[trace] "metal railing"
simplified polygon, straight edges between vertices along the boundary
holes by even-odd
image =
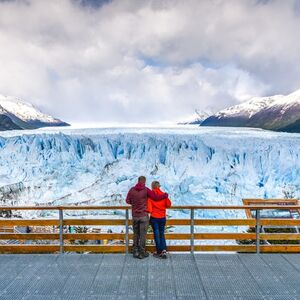
[[[0,210],[12,210],[16,211],[29,210],[39,210],[58,211],[58,219],[10,219],[4,218],[0,219],[0,226],[53,226],[59,228],[59,233],[0,233],[0,240],[30,240],[36,242],[36,244],[0,245],[0,252],[5,253],[28,253],[57,252],[61,253],[68,252],[119,252],[128,253],[131,247],[132,235],[129,231],[132,222],[129,216],[130,206],[31,206],[13,207],[3,206]],[[167,219],[167,225],[174,226],[190,226],[189,233],[166,233],[166,240],[174,240],[190,242],[186,244],[175,244],[168,247],[169,251],[189,251],[193,253],[196,251],[223,251],[254,252],[258,253],[265,252],[300,252],[300,245],[283,244],[277,245],[261,245],[261,241],[271,240],[286,241],[295,240],[300,241],[300,233],[260,233],[261,226],[279,226],[283,227],[296,226],[300,226],[300,219],[268,218],[260,219],[260,211],[265,209],[272,210],[299,210],[300,206],[257,205],[243,206],[174,206],[169,209],[176,210],[190,210],[190,219]],[[256,210],[256,218],[232,219],[215,219],[195,218],[195,210],[244,210],[246,209]],[[76,219],[64,218],[64,211],[84,210],[82,211],[92,210],[119,210],[124,211],[124,219]],[[125,227],[125,233],[68,233],[63,230],[65,226],[121,226]],[[255,229],[255,232],[231,233],[225,232],[212,233],[198,232],[194,229],[200,226],[247,226]],[[65,241],[77,241],[75,240],[84,241],[107,240],[122,240],[121,244],[110,245],[74,244],[66,244]],[[202,244],[206,240],[232,240],[237,241],[248,240],[252,240],[253,244],[236,244],[228,245]],[[47,244],[38,244],[40,240],[53,242]],[[153,235],[148,234],[148,239],[153,239]],[[148,245],[149,250],[153,249],[154,245]],[[202,241],[201,244],[195,242]]]

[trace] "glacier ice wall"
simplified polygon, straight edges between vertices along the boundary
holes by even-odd
[[[233,129],[200,129],[191,131],[161,130],[126,130],[113,130],[109,132],[100,129],[91,131],[81,132],[70,130],[64,133],[50,132],[36,132],[32,134],[13,135],[0,137],[0,200],[14,200],[18,205],[35,203],[52,204],[80,203],[85,204],[124,204],[124,199],[128,190],[135,182],[139,175],[146,175],[149,187],[152,180],[159,180],[172,199],[174,204],[216,205],[227,204],[241,204],[241,198],[273,198],[284,197],[286,193],[299,198],[300,176],[300,134],[273,133],[261,130]]]

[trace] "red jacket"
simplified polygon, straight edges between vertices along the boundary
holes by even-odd
[[[144,184],[139,183],[134,187],[132,187],[129,191],[126,199],[126,203],[132,205],[132,216],[135,217],[142,217],[147,216],[147,198],[151,198],[155,201],[157,201],[168,198],[168,194],[164,193],[162,193],[159,195],[155,193],[145,186]]]
[[[166,208],[172,207],[171,206],[171,202],[169,198],[166,198],[162,200],[158,201],[154,201],[150,198],[148,198],[147,205],[147,209],[151,216],[151,217],[156,218],[165,218],[166,216]],[[158,188],[157,188],[153,190],[154,193],[158,195],[163,195],[164,193]]]

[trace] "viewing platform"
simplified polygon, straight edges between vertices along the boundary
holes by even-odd
[[[133,258],[130,253],[132,242],[130,207],[126,206],[64,206],[0,207],[5,216],[0,219],[0,252],[5,254],[0,254],[0,300],[31,300],[120,299],[166,299],[251,300],[255,299],[280,300],[300,300],[300,236],[299,229],[300,225],[298,201],[294,203],[290,202],[280,205],[271,201],[263,205],[225,206],[174,206],[170,209],[185,210],[186,219],[169,218],[166,224],[172,226],[172,231],[166,233],[166,239],[170,242],[168,259],[159,259],[152,256],[141,260]],[[225,219],[201,218],[196,210],[243,210],[248,212],[245,218],[229,218]],[[119,211],[118,218],[92,218],[90,213],[81,218],[76,214],[66,214],[70,211],[98,211]],[[22,217],[21,211],[44,211],[33,218]],[[149,232],[147,249],[154,252],[153,235]],[[243,232],[231,232],[224,227],[231,229],[237,226],[243,226]],[[100,230],[108,226],[118,228],[113,232]],[[270,211],[276,211],[281,213],[270,215]],[[75,232],[70,230],[71,226],[78,228]],[[215,231],[207,232],[212,225]],[[40,233],[37,228],[43,229]],[[183,227],[184,231],[177,229]],[[39,217],[46,215],[50,217]]]
[[[165,260],[151,257],[142,260],[134,259],[131,255],[119,254],[65,254],[61,255],[53,254],[0,254],[0,299],[11,300],[25,299],[30,300],[67,300],[126,299],[130,300],[151,299],[173,299],[244,300],[265,299],[269,300],[300,299],[300,255],[296,254],[186,254],[170,254],[169,258]]]

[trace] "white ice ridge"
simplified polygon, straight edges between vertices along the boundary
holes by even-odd
[[[139,175],[146,175],[149,187],[152,180],[160,180],[163,189],[169,193],[175,205],[234,205],[241,204],[241,198],[274,198],[283,197],[287,194],[300,197],[300,134],[279,133],[254,129],[185,127],[164,129],[154,128],[136,128],[77,129],[42,129],[23,133],[16,131],[3,134],[0,138],[0,195],[10,195],[20,205],[38,203],[65,204],[74,203],[91,204],[124,204],[124,199],[129,188],[134,185]],[[206,212],[213,216],[215,212]]]

